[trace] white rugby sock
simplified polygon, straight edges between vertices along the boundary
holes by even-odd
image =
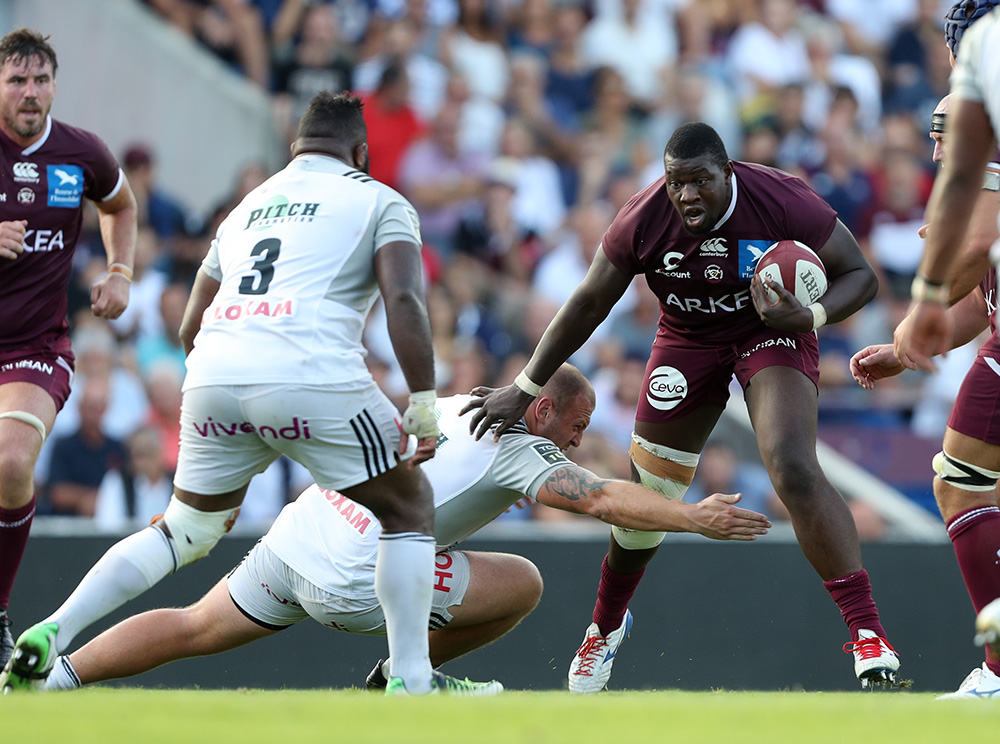
[[[429,657],[428,625],[433,594],[434,561],[436,548],[434,538],[418,533],[383,533],[380,539],[375,578],[375,589],[386,619],[388,647],[391,660],[391,676],[402,678],[408,692],[419,695],[429,692],[432,669]]]
[[[80,631],[153,586],[175,569],[176,559],[168,539],[162,531],[154,527],[148,527],[114,544],[89,571],[66,601],[43,622],[56,622],[59,626],[56,642],[57,651],[64,651]]]
[[[56,660],[53,668],[46,679],[43,688],[46,691],[57,691],[78,689],[82,684],[68,656],[59,656]]]

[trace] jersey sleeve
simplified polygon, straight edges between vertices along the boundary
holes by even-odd
[[[785,184],[791,193],[783,201],[788,234],[786,239],[797,240],[817,251],[825,245],[833,233],[837,220],[837,212],[801,179],[790,175]]]
[[[624,206],[608,228],[601,241],[601,247],[609,261],[618,269],[624,273],[633,276],[643,272],[638,256],[634,248],[634,242],[636,231],[630,208],[632,201]]]
[[[422,243],[417,212],[404,198],[390,189],[386,188],[380,192],[377,208],[378,212],[375,233],[375,251],[389,243],[396,242],[409,242],[421,247]]]
[[[522,493],[534,500],[545,478],[555,469],[573,464],[554,443],[547,439],[529,434],[509,433],[501,437],[499,451],[492,467],[492,478],[498,486]]]
[[[105,143],[98,137],[90,133],[86,133],[88,140],[88,166],[93,176],[92,181],[83,194],[90,200],[98,203],[106,201],[116,195],[124,183],[124,175],[117,161]]]
[[[201,269],[209,276],[221,283],[223,278],[223,273],[221,269],[221,264],[218,246],[228,218],[222,222],[217,231],[215,238],[211,241],[209,249],[201,265]]]

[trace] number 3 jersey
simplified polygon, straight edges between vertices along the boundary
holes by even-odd
[[[397,192],[337,159],[319,154],[303,154],[252,192],[223,220],[201,269],[222,284],[205,314],[188,360],[184,389],[215,384],[289,383],[306,384],[339,384],[371,378],[363,359],[362,331],[368,314],[379,293],[374,267],[375,252],[392,241],[410,243],[418,253],[421,245],[418,218],[412,206]]]

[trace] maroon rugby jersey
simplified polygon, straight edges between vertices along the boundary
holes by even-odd
[[[114,195],[121,186],[123,176],[113,155],[98,137],[84,130],[61,123],[49,117],[46,131],[36,143],[24,150],[0,130],[0,221],[27,220],[24,252],[14,260],[0,259],[0,300],[4,321],[0,325],[0,352],[28,346],[54,347],[66,333],[67,288],[74,253],[82,223],[82,197],[100,202]]]
[[[620,211],[605,234],[602,243],[606,256],[621,271],[630,275],[643,274],[661,304],[657,339],[714,345],[738,342],[764,326],[753,306],[749,288],[756,262],[765,249],[778,240],[793,239],[812,247],[822,257],[822,249],[834,230],[837,213],[800,179],[782,171],[754,164],[733,162],[733,203],[715,231],[696,236],[687,232],[666,191],[664,176],[633,197]]]

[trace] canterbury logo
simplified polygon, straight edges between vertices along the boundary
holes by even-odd
[[[39,178],[36,164],[31,162],[18,162],[13,165],[13,172],[16,180],[28,180],[37,181]]]
[[[725,243],[725,238],[720,237],[708,240],[702,243],[700,247],[700,256],[717,256],[724,255],[729,251]]]

